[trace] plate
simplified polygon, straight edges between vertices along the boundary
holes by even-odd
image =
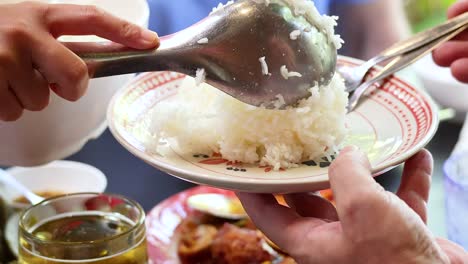
[[[146,223],[147,232],[148,252],[149,258],[152,263],[175,264],[179,263],[179,259],[177,255],[177,239],[175,236],[175,230],[179,225],[189,214],[193,212],[193,209],[188,206],[187,200],[191,195],[210,193],[222,194],[231,197],[235,197],[234,193],[230,191],[204,186],[199,186],[176,194],[161,202],[148,213]]]
[[[283,193],[306,192],[329,188],[328,169],[330,162],[325,159],[307,162],[296,168],[280,171],[273,171],[270,167],[250,166],[234,164],[216,155],[183,155],[174,151],[164,156],[150,153],[132,132],[131,127],[145,116],[153,106],[175,95],[185,75],[170,72],[144,73],[133,80],[114,96],[108,109],[108,121],[111,131],[117,140],[128,150],[136,156],[154,167],[178,178],[198,184],[239,191],[263,193]],[[355,145],[368,154],[374,175],[378,175],[404,162],[427,144],[435,134],[438,124],[437,108],[430,97],[424,92],[415,88],[400,78],[393,77],[388,79],[379,87],[374,87],[356,109],[347,116],[346,124],[350,131],[345,143]],[[346,57],[339,57],[339,63],[353,65],[361,64],[362,61]]]

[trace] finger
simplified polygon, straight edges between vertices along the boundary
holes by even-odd
[[[329,169],[329,175],[331,187],[334,194],[335,200],[337,205],[338,213],[340,213],[340,208],[348,202],[353,197],[357,197],[361,196],[362,192],[381,191],[382,188],[373,178],[370,171],[371,169],[367,156],[356,147],[352,146],[343,149],[335,161],[331,165]]]
[[[35,44],[36,48],[32,50],[32,54],[33,62],[37,68],[50,84],[54,84],[54,92],[61,97],[70,101],[75,101],[82,97],[87,88],[89,79],[88,69],[85,63],[75,54],[49,36],[42,39],[42,41],[36,41]]]
[[[463,0],[455,3],[451,6],[449,8],[447,12],[447,16],[449,19],[457,16],[466,12],[468,12],[468,2],[467,0]]]
[[[433,58],[436,63],[441,66],[446,67],[450,66],[454,62],[459,59],[464,58],[468,58],[468,42],[464,41],[451,41],[444,44],[433,52]]]
[[[447,12],[447,17],[450,19],[462,14],[466,12],[468,12],[468,1],[466,0],[462,0],[464,1],[459,1],[454,4],[450,7],[449,8]],[[468,30],[465,30],[465,31],[461,33],[454,38],[454,40],[468,40]]]
[[[459,81],[464,83],[468,83],[468,58],[464,58],[457,60],[453,63],[452,62],[451,69],[452,75]]]
[[[49,103],[50,95],[50,91],[48,83],[41,74],[30,65],[28,70],[28,67],[23,67],[21,72],[17,72],[16,76],[13,76],[14,81],[12,81],[11,86],[12,89],[24,108],[31,111],[39,111],[44,109]]]
[[[140,49],[147,49],[157,47],[159,43],[158,35],[156,33],[114,16],[94,6],[90,5],[86,6],[82,5],[58,4],[48,6],[46,17],[46,23],[51,33],[56,37],[63,35],[96,35],[133,48]]]
[[[449,263],[466,263],[468,260],[468,254],[464,249],[464,248],[448,240],[441,238],[436,238],[437,243],[438,243],[442,250],[447,255],[449,259]]]
[[[21,104],[14,93],[10,90],[6,82],[0,81],[0,120],[5,121],[14,121],[20,118],[23,112],[23,108]],[[2,77],[0,80],[4,80]]]
[[[468,12],[468,1],[466,0],[462,0],[464,1],[459,1],[454,4],[450,7],[449,8],[447,12],[447,17],[450,19],[462,14],[466,12]],[[465,31],[457,35],[453,40],[464,40],[464,41],[468,40],[468,30],[465,30]]]
[[[241,201],[244,208],[255,224],[265,235],[281,248],[288,252],[293,251],[295,246],[299,246],[306,232],[311,231],[313,227],[319,226],[327,223],[319,219],[307,218],[303,218],[291,209],[277,203],[276,199],[271,195],[256,194],[238,193],[238,196]]]
[[[61,42],[62,44],[63,45],[74,52],[78,54],[83,53],[101,53],[122,52],[127,51],[131,50],[131,49],[123,45],[117,43],[109,42]]]
[[[370,164],[366,155],[355,147],[346,147],[339,155],[329,168],[329,176],[332,190],[334,194],[337,210],[343,232],[350,237],[357,237],[369,234],[366,231],[368,224],[376,222],[376,209],[387,205],[387,195],[385,191],[373,178],[371,174]]]
[[[287,203],[290,208],[297,212],[300,216],[305,217],[312,217],[325,220],[332,221],[338,221],[338,215],[336,210],[334,206],[327,200],[317,195],[313,194],[305,194],[290,194],[284,196]]]
[[[396,194],[410,207],[418,214],[425,223],[427,223],[427,210],[426,205],[428,201],[431,181],[431,177],[433,169],[433,160],[431,155],[426,149],[421,151],[406,162],[403,173],[400,186]]]

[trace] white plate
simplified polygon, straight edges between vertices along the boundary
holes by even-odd
[[[313,191],[328,188],[329,184],[327,174],[329,163],[324,160],[316,162],[309,162],[297,168],[277,172],[267,168],[251,165],[234,165],[220,157],[184,155],[174,152],[164,156],[147,153],[145,146],[133,136],[130,128],[144,116],[156,104],[176,94],[184,76],[180,74],[167,72],[141,74],[113,97],[108,112],[108,120],[111,131],[118,141],[133,154],[149,164],[176,177],[199,184],[240,191],[266,193],[285,193]],[[413,155],[427,144],[435,133],[438,125],[437,110],[429,96],[400,79],[395,77],[387,79],[382,86],[370,92],[355,111],[347,116],[347,126],[351,130],[346,143],[357,145],[368,154],[373,172],[377,175],[398,165]],[[338,63],[357,64],[362,62],[341,56]]]

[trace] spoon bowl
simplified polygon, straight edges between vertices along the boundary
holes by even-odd
[[[296,15],[294,7],[288,5],[287,1],[273,0],[268,4],[247,0],[238,0],[219,9],[195,25],[172,35],[162,37],[160,46],[157,50],[144,51],[78,52],[88,65],[93,77],[100,77],[137,72],[169,70],[182,73],[194,77],[204,77],[200,73],[204,70],[205,81],[220,90],[250,105],[275,108],[280,96],[284,99],[285,106],[294,105],[300,100],[310,96],[309,89],[315,84],[325,85],[329,83],[335,72],[337,52],[333,39],[321,27],[303,15]],[[283,77],[285,70],[297,73],[301,76]]]

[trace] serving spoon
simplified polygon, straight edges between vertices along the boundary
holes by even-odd
[[[9,187],[11,187],[15,189],[22,195],[33,205],[37,204],[43,201],[45,198],[42,197],[37,195],[26,187],[21,183],[14,177],[4,170],[0,169],[0,182],[2,182]]]
[[[293,105],[302,99],[310,96],[309,90],[313,84],[328,84],[335,73],[337,50],[331,37],[320,26],[300,15],[296,15],[294,8],[283,1],[273,0],[268,4],[250,0],[239,0],[213,12],[207,17],[193,26],[174,34],[160,38],[161,45],[158,49],[143,51],[132,50],[111,52],[76,52],[80,57],[84,59],[90,69],[90,73],[93,78],[132,73],[154,71],[173,71],[196,77],[197,70],[205,69],[207,83],[241,101],[254,106],[263,106],[274,109],[280,94],[284,100],[286,106]],[[281,73],[281,66],[285,66],[288,71],[300,73],[302,77],[285,78]],[[295,31],[301,33],[296,39],[290,35]],[[262,69],[261,57],[266,59]]]

